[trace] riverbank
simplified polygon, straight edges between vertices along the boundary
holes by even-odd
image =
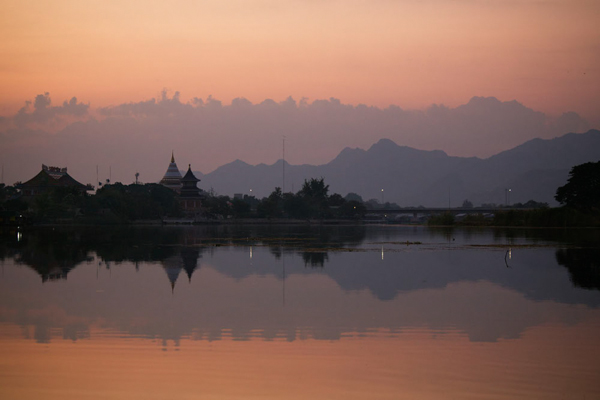
[[[531,210],[517,210],[497,211],[492,218],[486,218],[480,214],[472,214],[459,219],[452,214],[446,213],[429,218],[426,225],[433,226],[471,226],[494,227],[522,227],[555,228],[563,228],[572,227],[576,228],[589,227],[596,228],[600,227],[600,212],[583,212],[573,208],[567,207],[560,207],[558,208],[543,208]]]

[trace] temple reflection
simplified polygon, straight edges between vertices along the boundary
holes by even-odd
[[[470,340],[491,342],[517,338],[530,327],[546,321],[547,315],[558,315],[561,321],[580,321],[588,311],[600,308],[600,296],[597,271],[598,252],[596,248],[527,247],[531,239],[516,235],[509,237],[490,232],[484,237],[474,233],[404,229],[323,227],[317,229],[210,227],[188,229],[152,228],[129,228],[100,230],[72,229],[25,231],[20,238],[13,232],[0,242],[3,265],[21,281],[6,287],[0,298],[5,307],[0,315],[0,321],[16,323],[23,328],[23,336],[46,344],[53,338],[76,340],[88,338],[93,327],[102,327],[161,342],[165,347],[184,338],[203,340],[235,339],[294,340],[309,338],[335,340],[348,336],[367,336],[375,330],[397,335],[413,326],[426,326],[441,332],[451,328],[465,333]],[[27,277],[29,268],[45,283],[43,291]],[[485,240],[491,244],[482,249],[469,245],[474,240]],[[505,263],[509,250],[512,256],[509,269]],[[11,265],[28,267],[24,269],[11,269]]]

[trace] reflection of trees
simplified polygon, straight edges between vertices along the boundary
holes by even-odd
[[[184,229],[124,227],[114,228],[56,228],[44,229],[40,228],[23,232],[21,241],[3,240],[0,247],[4,256],[11,255],[16,262],[31,267],[42,277],[42,281],[64,279],[71,270],[83,262],[92,260],[89,254],[94,252],[106,262],[116,262],[129,261],[133,262],[154,261],[162,261],[179,257],[189,280],[197,265],[197,259],[203,249],[196,245],[197,236]]]
[[[302,258],[304,262],[305,266],[309,266],[313,268],[318,267],[324,267],[325,262],[328,260],[328,256],[327,252],[322,252],[306,251],[302,253]]]
[[[89,237],[90,243],[96,252],[103,260],[116,262],[127,261],[141,262],[142,261],[161,261],[173,256],[176,252],[176,246],[180,244],[183,240],[183,231],[174,229],[146,228],[125,227],[120,229],[110,229],[102,230],[94,234]]]
[[[49,343],[54,336],[55,338],[56,330],[62,330],[62,338],[74,341],[90,337],[90,320],[86,318],[68,314],[65,310],[53,305],[49,305],[42,308],[38,308],[19,311],[15,322],[19,324],[22,328],[25,338],[32,338],[30,327],[33,327],[33,339],[39,343]]]
[[[198,229],[205,233],[206,244],[218,246],[224,245],[241,246],[251,246],[255,245],[268,247],[269,251],[277,260],[285,253],[301,254],[306,266],[317,267],[323,267],[328,260],[328,250],[332,248],[343,248],[359,246],[367,237],[367,227],[363,225],[347,226],[332,226],[322,225],[318,226],[302,225],[260,226],[245,225],[233,225]]]
[[[561,249],[556,251],[556,258],[559,265],[565,266],[568,270],[570,275],[570,279],[574,286],[590,289],[600,290],[600,248],[584,248],[578,249],[572,248],[570,249]]]
[[[89,248],[81,245],[79,233],[71,231],[55,231],[53,230],[44,234],[24,235],[24,242],[15,257],[16,262],[27,265],[35,270],[41,277],[43,282],[49,280],[66,279],[68,273],[80,263],[89,260],[88,254]]]

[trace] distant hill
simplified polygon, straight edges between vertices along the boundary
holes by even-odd
[[[505,204],[505,189],[510,188],[510,203],[534,200],[556,204],[553,198],[557,187],[565,184],[571,167],[586,162],[600,160],[600,130],[591,130],[581,134],[568,134],[551,140],[535,139],[486,159],[457,157],[449,156],[443,151],[425,151],[399,145],[388,139],[381,139],[367,150],[346,148],[332,161],[321,166],[285,164],[285,191],[298,191],[305,179],[323,177],[330,186],[330,191],[344,195],[350,192],[359,193],[365,200],[375,198],[383,201],[395,202],[402,206],[427,206],[431,207],[460,206],[466,198],[476,205],[483,203]],[[283,165],[281,160],[272,165],[260,164],[255,166],[236,160],[202,176],[200,186],[205,190],[213,189],[216,193],[231,195],[235,193],[252,194],[260,198],[266,196],[277,186],[283,187]]]

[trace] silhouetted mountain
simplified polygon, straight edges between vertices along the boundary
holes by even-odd
[[[504,204],[506,199],[506,189],[510,187],[510,203],[534,200],[556,204],[553,197],[557,188],[566,182],[570,168],[575,165],[600,159],[600,130],[592,130],[582,134],[571,133],[551,140],[535,139],[486,159],[447,156],[443,151],[426,151],[398,145],[389,139],[381,139],[367,150],[346,148],[332,161],[320,166],[285,164],[285,191],[298,191],[305,179],[323,177],[330,186],[330,191],[344,195],[350,192],[358,193],[365,199],[374,198],[397,203],[402,206],[415,206],[419,205],[445,207],[449,202],[452,207],[460,206],[466,198],[475,204],[490,203]],[[231,195],[235,193],[253,194],[259,198],[268,195],[274,188],[283,186],[283,166],[281,160],[272,165],[261,164],[253,166],[237,160],[205,175],[200,186],[206,190],[213,188],[217,193]],[[466,105],[465,112],[472,106],[481,107],[488,99],[475,99]],[[520,107],[519,103],[514,104],[505,107]]]

